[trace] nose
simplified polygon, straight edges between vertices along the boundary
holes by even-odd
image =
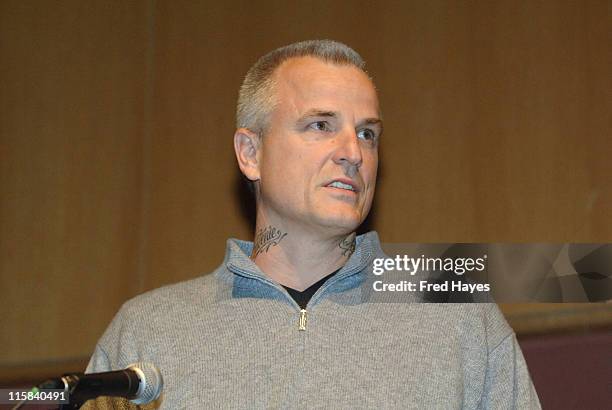
[[[346,172],[351,176],[357,171],[362,164],[363,158],[360,144],[357,136],[355,130],[351,129],[344,132],[338,135],[337,148],[334,154],[333,159],[335,163],[344,167]]]

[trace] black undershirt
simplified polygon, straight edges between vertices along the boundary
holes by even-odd
[[[302,309],[306,309],[307,304],[312,297],[321,286],[330,278],[340,270],[340,268],[320,280],[303,291],[302,292],[283,285],[290,295],[298,304]]]

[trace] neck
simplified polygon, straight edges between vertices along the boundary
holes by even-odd
[[[324,236],[320,234],[282,224],[267,223],[258,219],[254,242],[255,244],[251,258],[258,267],[270,278],[280,284],[300,291],[304,290],[344,265],[354,250],[355,233]]]

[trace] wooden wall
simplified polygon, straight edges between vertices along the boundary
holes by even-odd
[[[372,225],[387,242],[468,242],[473,241],[612,242],[612,111],[611,40],[612,15],[608,1],[411,1],[261,2],[239,1],[8,1],[0,2],[0,368],[0,380],[81,366],[118,307],[128,298],[149,289],[208,272],[220,263],[227,237],[249,238],[251,234],[231,143],[237,89],[248,67],[262,54],[278,46],[302,39],[331,38],[346,42],[363,54],[379,88],[386,127],[381,149],[382,166]],[[508,314],[525,312],[524,307],[507,307]],[[556,311],[544,309],[547,319]]]

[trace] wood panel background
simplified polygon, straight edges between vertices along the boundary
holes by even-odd
[[[128,298],[149,289],[211,271],[220,263],[227,237],[252,237],[231,143],[237,90],[247,69],[263,53],[290,42],[313,38],[332,38],[348,43],[364,56],[379,88],[385,123],[378,190],[371,224],[386,242],[612,242],[612,75],[612,13],[609,1],[426,1],[395,2],[379,1],[294,2],[204,1],[15,1],[0,1],[0,382],[80,367],[119,306]],[[548,328],[610,324],[611,308],[571,307],[575,319],[567,324],[567,307],[523,306],[503,307],[518,332]]]

